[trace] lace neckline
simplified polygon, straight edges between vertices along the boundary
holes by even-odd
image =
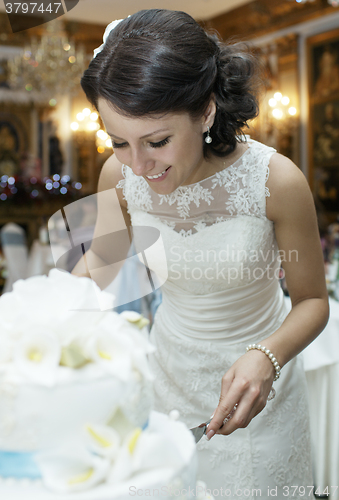
[[[141,176],[136,176],[129,167],[123,166],[123,179],[117,184],[117,188],[122,188],[124,197],[127,202],[130,215],[139,210],[150,213],[178,231],[197,231],[209,225],[242,215],[266,218],[266,199],[270,194],[266,184],[269,174],[269,161],[275,150],[256,141],[247,138],[246,144],[248,148],[230,165],[198,182],[178,187],[170,194],[159,194],[152,190],[146,180]]]
[[[238,162],[243,160],[243,159],[250,149],[250,140],[248,139],[242,144],[248,144],[248,148],[231,164],[216,172],[214,174],[194,183],[189,184],[185,185],[180,185],[173,193],[179,189],[190,188],[197,185],[209,180],[213,179],[215,177],[219,174],[223,174],[226,170],[230,169],[235,166]]]

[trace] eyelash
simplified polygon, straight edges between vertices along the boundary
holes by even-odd
[[[170,141],[170,137],[168,137],[163,140],[155,143],[153,142],[151,142],[149,143],[152,148],[157,148],[162,147],[169,143]],[[126,143],[117,143],[113,141],[112,142],[113,149],[116,148],[122,148],[126,146],[128,144]]]
[[[170,138],[168,137],[163,140],[156,143],[154,143],[150,142],[151,147],[156,148],[164,146],[170,142]]]

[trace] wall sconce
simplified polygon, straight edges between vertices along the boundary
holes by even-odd
[[[281,92],[275,92],[273,96],[268,101],[269,106],[273,109],[271,112],[273,117],[277,120],[283,120],[287,118],[295,116],[297,114],[297,110],[295,106],[290,106],[290,98],[287,96],[283,96]]]
[[[112,149],[112,142],[108,135],[104,130],[100,129],[96,132],[96,141],[97,149],[98,153],[103,154],[106,150],[107,149]]]
[[[98,122],[99,115],[95,112],[91,112],[90,108],[84,108],[81,112],[77,114],[77,120],[71,123],[70,127],[73,131],[86,132],[94,132],[100,129],[100,126]]]
[[[98,122],[99,117],[97,113],[92,111],[88,108],[84,108],[81,112],[76,115],[77,120],[71,123],[70,127],[74,132],[89,133],[87,134],[96,133],[95,138],[96,146],[98,153],[102,154],[108,149],[112,149],[112,142],[108,135],[104,130],[100,128],[100,124]]]

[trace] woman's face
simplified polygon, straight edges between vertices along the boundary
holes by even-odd
[[[142,176],[148,183],[152,190],[160,194],[169,194],[181,185],[194,183],[206,177],[207,163],[203,156],[203,134],[207,129],[207,125],[211,126],[210,114],[206,114],[201,119],[193,120],[188,113],[170,113],[156,117],[148,117],[134,118],[123,116],[117,112],[103,99],[99,99],[98,108],[107,132],[112,140],[114,152],[118,160],[131,168],[135,175]]]

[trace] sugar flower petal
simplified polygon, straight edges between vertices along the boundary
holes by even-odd
[[[98,296],[103,294],[111,300],[111,295],[101,291],[97,285],[89,278],[77,277],[53,268],[47,276],[36,276],[23,280],[19,280],[14,284],[12,292],[7,293],[0,297],[0,338],[9,337],[14,343],[36,331],[47,331],[56,336],[63,348],[72,345],[77,345],[80,351],[91,336],[95,335],[99,325],[107,315],[111,328],[118,329],[120,322],[126,323],[117,313],[110,311],[102,312],[98,306]]]
[[[60,362],[61,350],[60,344],[58,340],[54,335],[47,331],[30,332],[16,343],[13,350],[13,357],[14,365],[17,369],[17,372],[30,381],[36,383],[47,386],[53,386],[56,382],[57,368]]]
[[[120,333],[102,331],[91,339],[88,345],[87,352],[88,357],[89,357],[102,366],[105,371],[114,375],[122,380],[128,380],[132,370],[131,357],[131,353],[133,349],[133,345],[130,339]]]
[[[137,327],[141,330],[148,325],[149,325],[150,321],[142,315],[141,314],[136,312],[137,311],[122,311],[121,316],[129,322]]]
[[[87,424],[85,428],[86,432],[86,443],[91,451],[92,451],[100,456],[105,457],[112,460],[117,456],[120,446],[121,439],[117,431],[109,426],[94,424]]]
[[[108,482],[113,483],[127,479],[133,475],[135,471],[135,467],[133,454],[138,441],[142,433],[141,429],[138,427],[132,430],[126,437],[120,449],[114,464],[112,468],[108,477]]]
[[[164,433],[146,431],[142,433],[136,445],[133,456],[133,466],[135,470],[152,470],[158,468],[172,468],[174,472],[185,465],[183,458],[175,442],[174,442]]]
[[[0,367],[6,363],[8,363],[11,361],[14,344],[13,340],[7,335],[3,334],[0,338]]]
[[[86,449],[69,447],[58,450],[52,450],[48,452],[42,452],[37,455],[36,460],[41,471],[45,487],[54,492],[62,494],[90,489],[106,480],[110,465],[109,461],[100,457],[91,454]]]
[[[122,445],[119,453],[109,475],[108,481],[114,483],[119,480],[126,479],[141,471],[147,471],[166,470],[174,475],[180,468],[189,464],[195,452],[195,442],[193,436],[187,431],[187,427],[181,422],[172,421],[168,416],[155,412],[151,412],[151,417],[148,427],[143,431],[137,428],[132,431],[125,439]]]

